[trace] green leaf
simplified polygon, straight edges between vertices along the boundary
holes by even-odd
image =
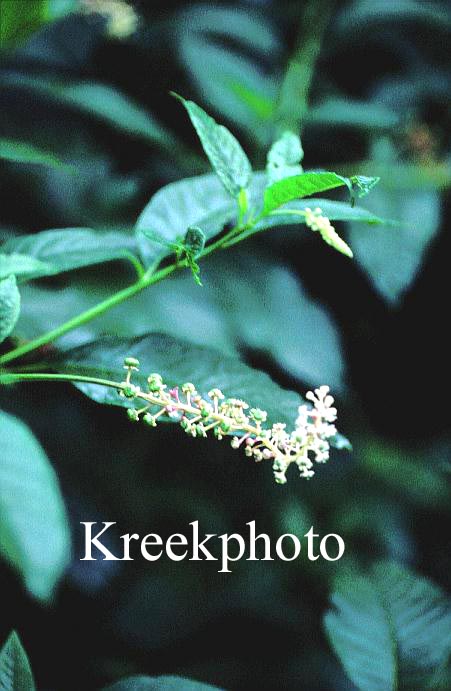
[[[0,280],[4,279],[12,274],[23,277],[38,275],[48,275],[47,272],[52,270],[51,266],[31,256],[23,254],[0,254]]]
[[[222,691],[216,687],[182,677],[170,676],[149,677],[141,676],[133,676],[119,681],[107,687],[102,691]]]
[[[4,691],[35,691],[35,686],[28,658],[17,633],[13,631],[0,651],[0,688]]]
[[[309,172],[303,174],[290,177],[278,181],[268,186],[265,191],[264,198],[264,207],[263,211],[267,214],[284,204],[300,198],[321,192],[339,187],[344,185],[349,186],[349,180],[332,172]]]
[[[67,170],[74,170],[73,167],[66,164],[50,152],[38,148],[32,145],[22,141],[1,138],[0,141],[0,159],[4,159],[13,162],[29,164],[39,164],[48,166],[59,169],[63,168]]]
[[[379,594],[370,579],[356,575],[348,575],[336,578],[331,603],[335,609],[326,613],[324,620],[325,628],[329,641],[348,675],[360,691],[394,691],[396,687],[396,644],[392,635],[389,619]]]
[[[451,652],[451,603],[437,586],[397,564],[383,562],[375,565],[369,575],[351,574],[337,578],[331,602],[336,608],[325,615],[325,628],[330,641],[350,678],[363,691],[388,691],[399,687],[409,689],[426,688],[430,680],[445,663]]]
[[[445,475],[424,455],[405,450],[400,446],[384,444],[374,439],[366,443],[363,443],[360,447],[361,462],[371,476],[378,478],[402,496],[404,500],[407,498],[415,504],[428,508],[432,506],[448,506],[450,499],[450,494]]]
[[[60,359],[49,364],[60,373],[81,374],[118,381],[123,380],[123,361],[126,356],[136,357],[141,363],[140,372],[135,378],[144,389],[149,373],[158,371],[170,387],[180,385],[187,381],[194,382],[198,390],[206,396],[210,389],[217,387],[224,391],[226,396],[236,396],[248,400],[249,404],[267,410],[269,418],[274,421],[288,421],[293,424],[297,414],[297,408],[303,401],[297,393],[282,389],[265,374],[242,363],[238,358],[226,357],[221,352],[199,346],[162,334],[149,334],[129,339],[105,337],[62,354]],[[92,399],[100,403],[129,407],[131,403],[119,395],[115,390],[89,384],[78,384],[79,388]]]
[[[234,219],[236,215],[236,206],[225,191],[215,174],[209,174],[185,179],[165,186],[154,195],[139,216],[136,226],[136,230],[141,252],[148,264],[159,261],[171,253],[170,244],[182,239],[190,226],[200,226],[208,240],[220,232],[226,223]],[[165,242],[152,242],[156,237]]]
[[[299,136],[289,131],[285,131],[281,136],[271,147],[268,153],[266,170],[267,174],[268,182],[270,184],[291,176],[303,174],[303,169],[300,164],[304,154]]]
[[[367,203],[373,211],[399,220],[399,226],[395,229],[376,228],[371,234],[364,233],[352,223],[349,237],[355,253],[356,260],[366,272],[378,292],[389,304],[396,305],[401,301],[403,295],[415,279],[421,266],[429,245],[439,230],[441,217],[441,203],[439,195],[436,191],[425,191],[417,190],[413,192],[391,190],[381,187],[373,192]]]
[[[2,518],[0,526],[0,550],[5,559],[20,573],[29,592],[37,598],[45,601],[50,598],[69,561],[70,553],[70,536],[66,513],[55,473],[43,449],[30,430],[22,421],[0,410],[0,437],[2,441],[2,462],[0,466],[0,511]]]
[[[277,94],[276,80],[265,72],[258,57],[247,58],[241,50],[238,54],[229,46],[225,47],[212,40],[212,33],[225,29],[232,14],[236,17],[238,13],[235,7],[233,11],[212,7],[207,9],[218,16],[211,18],[212,25],[205,31],[193,31],[191,24],[185,24],[178,48],[185,67],[189,71],[198,91],[207,105],[242,129],[246,130],[252,138],[266,144],[270,136],[270,120],[273,113]],[[253,54],[263,57],[270,52],[274,55],[274,38],[269,37],[258,49],[252,44]],[[245,12],[241,12],[243,23],[255,31],[257,23],[268,32],[269,26],[254,14],[252,18]],[[233,40],[236,44],[237,38],[235,33]],[[245,44],[244,51],[250,48]]]
[[[359,26],[364,32],[374,30],[374,25],[385,23],[391,25],[406,21],[421,22],[429,24],[435,29],[450,30],[450,21],[445,2],[442,7],[439,2],[431,2],[425,3],[418,0],[391,0],[376,6],[372,0],[358,0],[340,14],[336,23],[336,30],[342,33],[352,32],[352,27]],[[372,29],[366,26],[373,25]]]
[[[0,281],[0,344],[12,332],[19,317],[20,309],[20,294],[17,285],[16,278],[13,274],[5,278]]]
[[[308,124],[340,127],[343,126],[353,127],[370,130],[385,130],[395,128],[399,122],[399,118],[397,114],[382,104],[363,101],[357,101],[346,98],[330,98],[312,107],[307,114],[307,120]]]
[[[1,47],[10,48],[20,43],[43,24],[48,20],[48,0],[29,0],[25,3],[21,0],[8,0],[1,3],[0,40]]]
[[[124,259],[136,263],[137,246],[136,241],[132,236],[117,232],[104,232],[78,228],[49,230],[34,234],[21,236],[8,240],[1,248],[3,252],[13,255],[21,254],[39,260],[42,264],[36,267],[35,271],[30,270],[22,276],[27,279],[49,276],[68,271],[110,261]]]
[[[320,207],[324,215],[332,221],[353,221],[358,224],[397,226],[395,222],[381,217],[370,211],[361,207],[352,206],[346,202],[341,202],[318,198],[311,198],[304,200],[294,201],[287,204],[282,208],[261,219],[252,229],[243,233],[243,238],[253,234],[273,227],[305,224],[305,211],[307,208],[314,209]],[[372,232],[368,236],[372,238]],[[359,232],[362,232],[359,227]]]
[[[152,143],[156,143],[168,147],[175,145],[175,139],[172,134],[156,121],[150,113],[134,103],[131,99],[116,89],[106,84],[91,82],[78,82],[80,83],[50,85],[46,88],[60,101],[81,111],[104,121],[116,128],[126,131],[130,134],[140,137]]]
[[[252,171],[251,165],[239,142],[229,130],[222,125],[218,125],[214,119],[195,103],[174,94],[183,104],[200,139],[204,150],[212,166],[225,188],[232,197],[236,198],[241,189],[249,187]]]
[[[142,388],[146,388],[147,376],[152,372],[158,372],[171,388],[191,380],[205,397],[210,389],[218,387],[228,396],[244,398],[252,406],[259,407],[267,411],[269,420],[283,422],[293,428],[302,399],[297,393],[282,388],[271,380],[269,376],[246,365],[236,357],[227,356],[222,352],[187,342],[162,334],[148,334],[132,338],[104,337],[64,353],[57,359],[51,361],[48,366],[60,373],[84,375],[118,381],[123,381],[123,361],[126,356],[136,357],[142,363],[136,380]],[[99,403],[127,407],[131,405],[129,401],[121,396],[113,389],[95,385],[82,383],[77,385],[87,396]]]

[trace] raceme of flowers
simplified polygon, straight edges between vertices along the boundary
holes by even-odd
[[[308,479],[314,475],[314,462],[323,463],[328,460],[330,446],[328,440],[336,434],[335,422],[337,415],[333,397],[329,393],[329,386],[322,386],[305,395],[311,405],[300,405],[294,429],[290,432],[282,422],[266,426],[267,412],[258,408],[252,408],[242,399],[226,398],[219,388],[210,389],[207,398],[203,398],[192,383],[188,382],[179,387],[168,389],[159,373],[150,374],[147,380],[147,392],[132,383],[133,372],[139,371],[139,360],[129,357],[124,360],[124,367],[127,371],[126,380],[120,384],[119,393],[125,398],[142,400],[146,404],[139,408],[128,408],[127,413],[130,419],[135,422],[141,421],[152,427],[156,427],[159,420],[169,417],[178,422],[185,432],[193,437],[206,437],[210,431],[218,440],[231,436],[231,446],[235,449],[243,448],[246,456],[257,461],[272,460],[275,481],[280,484],[285,484],[287,468],[294,463],[298,467],[301,477]]]
[[[352,250],[342,238],[338,234],[328,218],[324,216],[321,208],[317,207],[313,210],[311,208],[307,207],[304,212],[305,220],[306,225],[314,231],[318,231],[325,242],[344,254],[350,257],[353,256]]]

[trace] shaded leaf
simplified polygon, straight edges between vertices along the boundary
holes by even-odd
[[[387,691],[398,688],[413,689],[427,688],[429,682],[446,661],[451,652],[451,604],[441,590],[432,583],[396,563],[382,562],[375,565],[369,575],[351,574],[337,578],[331,601],[336,608],[325,615],[324,622],[330,642],[351,679],[363,691]]]
[[[0,139],[0,158],[13,162],[29,164],[39,164],[48,166],[59,169],[63,168],[67,170],[73,170],[73,168],[62,161],[50,152],[38,148],[32,145],[22,141],[7,139]]]
[[[186,109],[200,139],[204,150],[212,166],[225,188],[232,197],[237,197],[241,189],[247,188],[250,182],[252,170],[251,165],[239,142],[229,130],[223,126],[216,123],[214,119],[195,103],[176,95]]]
[[[214,687],[210,685],[185,678],[173,676],[145,677],[144,676],[133,676],[119,681],[107,687],[102,691],[216,691],[220,691],[219,687]]]
[[[10,635],[0,651],[0,688],[4,691],[35,691],[35,686],[28,658],[17,633],[14,630]]]
[[[0,512],[2,516],[0,527],[0,549],[3,556],[21,575],[29,592],[38,599],[49,600],[68,563],[70,554],[70,536],[66,513],[55,473],[42,447],[25,424],[15,417],[0,411],[0,437],[2,441],[2,462],[0,466]]]
[[[400,122],[397,113],[380,103],[375,102],[357,101],[346,98],[330,98],[312,107],[307,114],[307,124],[333,126],[343,126],[356,127],[369,130],[381,130],[390,129],[396,126]]]
[[[330,643],[350,678],[361,691],[394,691],[396,687],[396,643],[393,637],[388,616],[377,590],[369,578],[355,574],[336,578],[331,600],[334,610],[327,612],[324,618],[325,627]]]
[[[12,332],[18,319],[20,311],[20,294],[17,285],[16,278],[13,274],[5,278],[0,281],[0,344]]]
[[[403,294],[414,280],[420,268],[428,246],[439,229],[441,204],[438,193],[433,191],[419,191],[408,193],[380,188],[371,195],[367,203],[374,212],[388,215],[399,220],[400,224],[395,230],[378,228],[370,234],[363,233],[352,224],[350,228],[350,240],[357,260],[368,274],[377,291],[388,302],[395,305],[401,300]]]
[[[198,389],[205,397],[210,389],[218,387],[228,396],[238,396],[248,401],[250,405],[260,407],[268,411],[268,420],[284,422],[292,428],[302,399],[297,393],[281,388],[264,373],[247,366],[236,357],[226,356],[222,352],[189,343],[163,334],[148,334],[133,338],[116,338],[104,337],[64,353],[57,359],[48,363],[52,368],[61,373],[84,375],[118,381],[123,381],[123,361],[126,356],[136,357],[141,363],[140,372],[135,376],[142,389],[146,388],[147,376],[152,372],[158,372],[170,387],[178,386],[187,381],[193,381]],[[76,385],[88,396],[99,403],[127,407],[131,404],[113,389],[97,385],[80,383]]]
[[[48,275],[47,272],[52,271],[53,267],[31,256],[24,254],[0,254],[0,280],[5,278],[13,274],[20,277],[23,277],[39,275]]]
[[[212,173],[185,179],[165,186],[153,196],[138,218],[136,229],[141,251],[148,264],[158,261],[171,253],[170,244],[182,239],[190,226],[200,226],[207,239],[211,239],[223,229],[224,225],[236,216],[236,207],[216,176]],[[155,234],[165,243],[151,242]]]
[[[109,261],[123,259],[136,262],[137,245],[135,239],[131,236],[117,232],[110,232],[106,233],[89,229],[75,228],[49,230],[34,234],[15,237],[7,241],[2,247],[2,251],[6,253],[27,255],[42,262],[42,266],[36,266],[35,271],[28,271],[24,278],[29,279],[56,274]]]

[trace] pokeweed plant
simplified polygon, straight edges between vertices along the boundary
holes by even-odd
[[[49,371],[41,371],[46,364],[33,362],[31,368],[23,358],[88,322],[143,290],[183,269],[190,269],[196,284],[201,285],[199,262],[214,252],[228,248],[270,227],[302,223],[340,253],[352,258],[352,250],[338,234],[332,223],[333,219],[383,223],[381,219],[354,205],[355,197],[365,196],[379,179],[358,175],[348,178],[329,171],[304,171],[302,165],[304,153],[299,137],[292,131],[284,131],[269,149],[265,171],[253,172],[249,159],[235,136],[225,127],[219,124],[194,102],[173,94],[184,106],[216,175],[209,174],[186,179],[166,186],[154,196],[139,218],[134,239],[119,233],[100,234],[85,229],[45,232],[6,241],[0,255],[0,337],[2,341],[12,334],[20,312],[19,283],[25,281],[115,259],[130,260],[138,276],[134,283],[50,331],[3,354],[0,358],[0,383],[7,384],[29,380],[72,381],[97,400],[121,406],[126,398],[129,418],[155,427],[158,421],[176,421],[192,436],[205,437],[209,431],[219,439],[230,435],[232,448],[244,448],[246,455],[258,461],[268,458],[272,463],[276,482],[285,483],[288,466],[296,463],[303,478],[313,476],[313,460],[322,464],[329,458],[329,445],[341,447],[350,445],[335,429],[336,410],[328,386],[324,385],[307,394],[310,407],[298,397],[293,431],[287,431],[287,423],[266,410],[257,396],[249,403],[241,398],[224,398],[224,382],[217,380],[204,390],[188,381],[174,381],[174,373],[170,375],[169,390],[160,372],[149,372],[144,386],[132,382],[132,373],[138,369],[139,361],[133,352],[121,352],[127,372],[126,381],[114,377],[118,370],[118,360],[109,363],[110,377],[92,375],[92,366],[86,361],[69,373],[67,363],[73,355],[66,353],[46,363]],[[350,203],[307,197],[340,187],[347,187],[351,196]],[[115,390],[108,395],[91,394],[100,386]],[[247,398],[247,386],[229,393]],[[172,208],[175,215],[172,228],[166,224]],[[17,360],[21,367],[10,369]]]

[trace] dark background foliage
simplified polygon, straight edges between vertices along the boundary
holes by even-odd
[[[331,97],[365,103],[368,109],[360,120],[350,108],[340,124],[333,108],[323,123],[307,118],[302,132],[306,166],[357,172],[364,161],[386,182],[376,211],[391,218],[414,207],[418,226],[436,214],[424,246],[377,241],[380,270],[368,268],[372,227],[349,231],[348,241],[365,234],[366,244],[352,262],[324,246],[306,231],[280,230],[257,237],[223,259],[221,272],[236,261],[252,266],[256,252],[291,271],[303,282],[303,300],[320,300],[334,320],[341,344],[346,376],[338,394],[340,428],[355,444],[351,455],[338,451],[309,484],[292,477],[284,488],[274,485],[269,467],[253,465],[213,440],[188,440],[180,429],[166,427],[152,432],[130,425],[120,409],[102,408],[69,386],[34,384],[0,392],[2,406],[26,420],[44,446],[57,471],[70,514],[75,547],[72,564],[53,604],[47,608],[31,601],[8,566],[1,564],[1,640],[13,627],[20,632],[40,687],[50,689],[95,689],[125,674],[182,674],[230,689],[353,689],[330,648],[321,624],[338,563],[236,563],[233,574],[218,574],[215,563],[80,562],[80,520],[117,520],[119,532],[183,533],[190,521],[198,519],[206,532],[240,532],[248,520],[274,536],[290,531],[302,535],[313,524],[321,535],[335,531],[345,538],[347,563],[364,567],[379,558],[392,558],[411,567],[445,589],[450,589],[449,508],[448,488],[450,439],[446,379],[450,347],[448,315],[450,236],[446,229],[449,209],[449,68],[447,61],[446,3],[412,3],[409,11],[401,11],[405,3],[374,1],[368,14],[359,15],[353,2],[331,4],[321,49],[308,97],[312,106]],[[25,140],[53,152],[78,172],[2,163],[2,236],[66,227],[131,228],[152,193],[168,182],[208,170],[187,119],[168,94],[171,88],[197,101],[237,134],[256,165],[263,165],[268,133],[237,119],[232,98],[213,105],[198,76],[208,57],[187,65],[181,56],[181,30],[192,2],[134,2],[139,18],[138,31],[122,39],[108,35],[103,18],[71,14],[44,26],[2,57],[0,127],[2,136]],[[213,15],[218,3],[204,5],[208,32],[222,48],[256,64],[276,90],[298,39],[315,33],[315,26],[302,21],[304,2],[242,0],[220,4],[225,14]],[[53,309],[59,322],[84,308],[83,290],[95,295],[131,280],[128,269],[117,262],[44,281],[24,296],[36,321],[23,322],[24,337],[46,330]],[[204,308],[198,308],[190,282],[178,279],[154,298],[164,302],[165,290],[174,296],[158,315],[143,303],[132,303],[97,329],[73,335],[70,345],[106,331],[113,333],[159,329],[178,335],[176,313],[184,313],[182,337],[213,342]],[[157,144],[29,84],[56,79],[67,86],[82,81],[109,85],[157,120],[170,135]],[[280,384],[301,392],[328,379],[300,376],[280,358],[243,337],[235,344],[247,362],[267,371]],[[266,264],[241,274],[246,285],[240,319],[262,299]],[[262,51],[250,33],[264,23],[272,49]],[[444,171],[442,180],[432,184],[427,173],[434,166]],[[376,110],[382,104],[396,118],[390,125]],[[411,262],[411,275],[397,280],[398,268]],[[228,325],[233,308],[225,305],[219,323]],[[399,183],[406,166],[417,179]],[[313,344],[324,335],[307,324]],[[262,302],[262,319],[275,316]],[[236,15],[236,25],[218,23]],[[211,274],[205,261],[205,283]],[[117,119],[127,122],[125,109]]]

